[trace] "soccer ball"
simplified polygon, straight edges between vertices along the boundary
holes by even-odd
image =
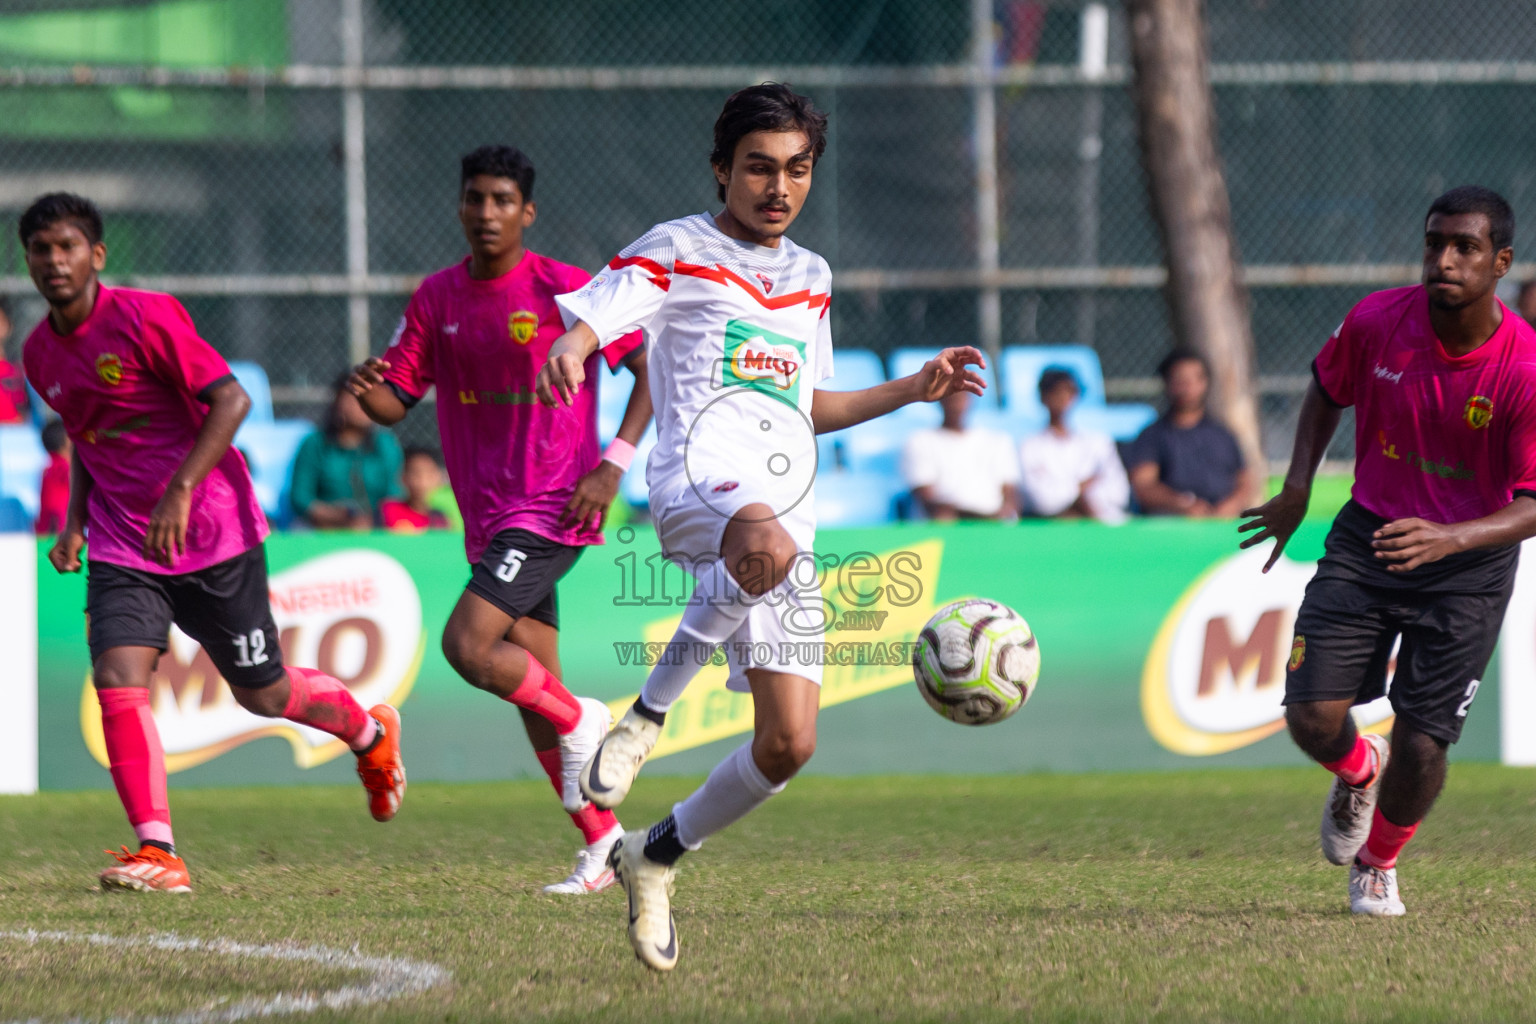
[[[937,611],[922,629],[914,654],[913,671],[919,692],[933,709],[944,717],[965,725],[989,725],[1007,718],[1023,706],[1035,688],[1041,666],[1037,640],[1027,622],[1014,609],[986,599],[969,599],[949,604]]]

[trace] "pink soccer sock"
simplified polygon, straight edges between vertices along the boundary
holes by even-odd
[[[1385,818],[1378,806],[1374,812],[1371,830],[1365,844],[1357,855],[1363,863],[1382,869],[1389,869],[1395,867],[1399,854],[1418,829],[1418,822],[1405,826],[1395,824]]]
[[[377,724],[339,680],[313,669],[289,667],[290,698],[283,712],[283,718],[327,732],[345,741],[352,750],[361,751],[370,745],[377,733]]]
[[[581,811],[570,814],[573,822],[583,834],[588,845],[607,835],[617,824],[616,816],[610,810],[602,810],[589,803]],[[536,757],[552,783],[557,795],[563,795],[561,775],[561,759],[558,747],[542,751],[535,751]]]
[[[1358,786],[1371,778],[1378,768],[1378,761],[1375,749],[1361,734],[1357,734],[1356,744],[1345,757],[1333,762],[1321,762],[1322,766],[1337,776],[1348,785]]]
[[[551,723],[558,734],[563,735],[572,731],[580,720],[581,710],[576,698],[530,653],[526,652],[527,668],[524,678],[515,691],[504,699],[517,706],[533,712]]]
[[[166,772],[162,744],[149,705],[149,690],[142,687],[101,689],[97,691],[102,717],[103,732],[112,777],[128,818],[140,843],[152,841],[174,845],[168,801]]]

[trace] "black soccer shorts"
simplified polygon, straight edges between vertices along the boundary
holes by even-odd
[[[1372,535],[1386,520],[1350,500],[1339,513],[1325,543],[1325,551],[1298,614],[1286,681],[1285,704],[1347,699],[1363,705],[1385,694],[1394,644],[1402,637],[1388,697],[1396,714],[1417,730],[1451,744],[1457,741],[1495,647],[1513,588],[1519,549],[1501,548],[1460,553],[1405,573],[1389,572],[1372,547]]]
[[[468,589],[516,619],[526,616],[559,629],[556,584],[573,566],[584,550],[584,546],[565,545],[521,528],[498,531],[487,547],[481,559],[474,567]]]
[[[259,688],[273,684],[285,675],[277,628],[271,612],[264,545],[259,545],[237,556],[199,571],[174,575],[154,573],[88,559],[87,600],[87,637],[93,662],[112,648],[128,646],[150,647],[165,652],[172,622],[203,646],[225,680],[236,687]]]
[[[1385,694],[1393,644],[1402,637],[1388,697],[1396,714],[1416,729],[1451,744],[1457,741],[1495,646],[1513,586],[1484,593],[1428,592],[1373,588],[1345,578],[1320,575],[1309,584],[1297,620],[1286,680],[1285,704],[1346,699],[1365,704]]]

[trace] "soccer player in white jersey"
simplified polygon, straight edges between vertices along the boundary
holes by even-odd
[[[647,345],[659,440],[648,463],[651,510],[664,554],[694,573],[698,584],[674,638],[690,655],[656,665],[639,696],[582,771],[582,790],[597,807],[612,808],[624,798],[660,733],[665,714],[699,669],[695,646],[726,644],[731,689],[751,691],[755,706],[755,737],[723,760],[702,787],[649,830],[627,832],[609,858],[629,897],[630,940],[640,961],[661,972],[675,967],[679,945],[668,899],[677,860],[781,790],[814,752],[822,659],[797,657],[808,642],[820,643],[824,622],[813,562],[815,433],[838,430],[916,401],[934,401],[958,389],[980,394],[985,384],[968,366],[985,364],[974,347],[947,348],[916,375],[858,392],[814,390],[833,370],[828,308],[832,275],[825,260],[784,237],[808,195],[815,163],[825,148],[826,117],[808,99],[771,82],[732,94],[716,123],[711,162],[725,209],[659,224],[622,252],[584,288],[556,299],[568,330],[552,347],[537,384],[541,401],[569,405],[580,391],[587,356],[638,327]]]

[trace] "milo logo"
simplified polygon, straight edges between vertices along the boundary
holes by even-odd
[[[726,325],[725,342],[725,358],[722,370],[722,386],[746,386],[788,397],[790,401],[797,402],[800,373],[805,361],[805,343],[740,320],[732,320]]]

